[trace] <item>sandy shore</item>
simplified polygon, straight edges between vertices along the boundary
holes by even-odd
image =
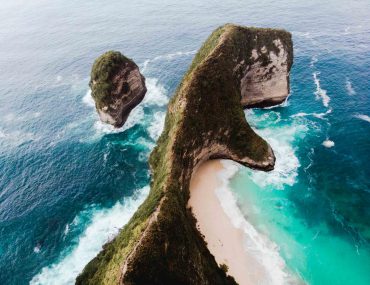
[[[216,193],[217,188],[224,186],[220,177],[220,172],[224,170],[222,163],[218,160],[213,160],[207,162],[200,166],[196,173],[193,174],[190,186],[190,197],[188,205],[192,210],[198,222],[197,226],[205,237],[209,250],[215,257],[218,264],[225,264],[229,267],[228,274],[234,277],[237,282],[241,285],[256,284],[265,284],[266,276],[265,268],[259,264],[255,257],[246,250],[244,240],[245,236],[242,230],[234,227],[232,223],[222,207],[219,199]]]

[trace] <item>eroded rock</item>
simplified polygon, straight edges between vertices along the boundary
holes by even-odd
[[[75,282],[79,285],[93,284],[158,285],[168,284],[189,285],[236,285],[236,281],[219,266],[196,226],[196,222],[187,204],[189,197],[189,186],[192,173],[206,160],[219,158],[230,159],[248,167],[265,171],[273,170],[275,157],[270,145],[251,128],[246,120],[243,107],[259,103],[277,102],[278,98],[286,96],[286,85],[282,85],[281,90],[276,92],[275,87],[286,77],[291,65],[290,52],[291,37],[288,32],[281,30],[262,29],[242,27],[228,24],[215,30],[197,53],[189,69],[169,103],[163,132],[150,156],[149,160],[152,176],[149,196],[131,219],[114,239],[103,247],[102,251],[87,265]],[[284,51],[279,47],[279,38],[284,47]],[[266,87],[258,87],[258,80]],[[286,63],[286,72],[283,68]]]
[[[92,68],[91,75],[90,87],[92,91],[92,96],[95,101],[97,111],[102,122],[110,124],[117,128],[123,126],[127,119],[132,109],[142,101],[147,91],[145,84],[145,77],[140,73],[139,68],[132,60],[126,57],[119,52],[115,51],[109,51],[96,59]]]

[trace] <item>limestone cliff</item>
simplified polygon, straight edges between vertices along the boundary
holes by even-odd
[[[290,70],[293,62],[293,48],[290,34],[279,31],[269,30],[260,31],[255,30],[245,35],[246,39],[249,43],[254,43],[254,47],[251,52],[250,57],[240,63],[241,75],[241,102],[244,107],[267,107],[279,104],[285,101],[290,92],[289,81]]]
[[[95,101],[96,108],[100,118],[104,122],[112,125],[116,127],[121,127],[126,121],[132,109],[142,101],[147,90],[145,84],[145,78],[141,74],[137,65],[132,61],[118,52],[110,51],[104,54],[97,59],[92,67],[91,76],[90,87],[92,91],[92,96]]]
[[[264,99],[259,101],[273,103],[273,87],[278,78],[284,78],[282,69],[274,68],[274,63],[279,62],[271,58],[271,52],[279,57],[284,58],[284,53],[278,52],[280,42],[287,53],[287,58],[291,58],[291,37],[289,33],[281,30],[247,28],[228,24],[215,30],[200,49],[169,104],[163,132],[150,156],[150,165],[152,173],[151,190],[148,197],[129,222],[120,232],[114,240],[104,246],[103,250],[87,266],[77,279],[76,284],[126,284],[131,285],[158,284],[200,284],[236,284],[233,278],[221,270],[197,229],[193,215],[186,206],[189,198],[189,184],[192,173],[205,160],[217,158],[231,159],[249,167],[266,171],[273,169],[275,158],[271,147],[251,129],[246,120],[241,103],[245,99],[245,105],[253,105],[255,101],[249,98],[257,96],[257,85],[252,88],[247,86],[250,81],[252,85],[262,78],[266,78],[266,83],[273,78],[268,88],[263,89]],[[260,77],[263,72],[262,66],[269,68],[266,77]],[[285,71],[290,71],[291,59]],[[257,67],[262,71],[257,73],[252,70]],[[281,74],[275,76],[277,69]],[[267,51],[259,54],[260,49]],[[270,55],[268,59],[265,54]]]

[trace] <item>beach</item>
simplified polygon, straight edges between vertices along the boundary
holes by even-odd
[[[203,235],[210,251],[214,255],[216,260],[219,265],[224,264],[228,266],[228,274],[234,277],[237,282],[242,285],[255,284],[265,284],[269,277],[265,267],[258,261],[256,256],[248,252],[246,245],[246,237],[244,232],[241,228],[235,227],[229,217],[225,212],[220,200],[220,192],[216,192],[221,188],[226,186],[222,178],[223,172],[227,171],[220,160],[211,160],[202,164],[192,176],[190,187],[190,198],[188,204],[197,220],[197,227]]]

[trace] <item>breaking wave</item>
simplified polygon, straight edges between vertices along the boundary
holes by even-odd
[[[261,284],[273,284],[275,285],[290,284],[294,283],[295,278],[286,272],[286,266],[285,262],[279,253],[279,247],[266,236],[259,232],[243,215],[237,204],[237,201],[233,194],[229,188],[229,180],[238,172],[239,168],[238,164],[232,161],[222,160],[222,162],[224,169],[219,172],[218,176],[222,183],[222,186],[216,189],[216,194],[224,211],[229,218],[234,227],[242,230],[244,234],[245,249],[264,269],[265,274],[261,274]]]
[[[128,222],[139,206],[147,196],[149,192],[149,185],[136,191],[134,195],[125,199],[121,202],[117,202],[111,209],[97,209],[87,210],[89,216],[92,216],[92,222],[78,239],[75,246],[57,262],[50,266],[44,267],[41,272],[34,276],[30,283],[32,285],[63,285],[74,284],[76,277],[83,269],[86,264],[99,253],[102,248],[103,244],[112,239],[124,225]],[[78,226],[82,219],[78,216],[84,215],[84,213],[80,213],[71,224]]]
[[[307,132],[308,128],[305,124],[297,123],[293,120],[292,124],[277,124],[277,122],[271,123],[270,118],[263,114],[262,116],[258,116],[251,110],[246,111],[248,117],[248,121],[257,134],[264,138],[271,146],[274,151],[276,158],[275,168],[270,172],[266,172],[249,170],[252,181],[261,187],[265,187],[270,186],[275,188],[273,189],[283,189],[286,184],[291,186],[296,182],[296,178],[298,175],[298,170],[300,163],[296,155],[294,146],[293,144],[295,140],[303,138]]]

